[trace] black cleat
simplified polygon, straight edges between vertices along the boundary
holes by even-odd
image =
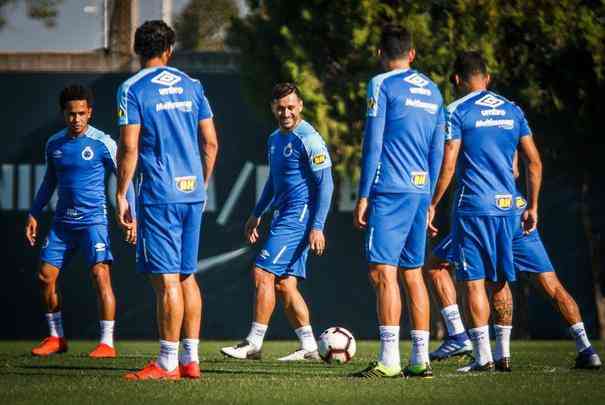
[[[595,350],[591,347],[579,353],[575,360],[575,364],[574,369],[581,369],[598,370],[602,364],[600,359],[598,355]]]
[[[500,359],[495,361],[494,366],[495,364],[495,371],[502,372],[512,372],[510,357],[504,357]]]
[[[480,365],[474,361],[464,367],[457,369],[458,372],[463,373],[489,372],[494,372],[495,368],[494,362],[488,362],[482,365]]]

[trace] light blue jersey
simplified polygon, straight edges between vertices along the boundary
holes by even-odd
[[[513,175],[513,157],[521,137],[531,135],[531,131],[521,109],[513,103],[501,96],[489,91],[475,91],[448,105],[448,134],[445,138],[462,141],[456,174],[457,178],[457,189],[455,201],[455,215],[497,215],[515,215],[514,201],[513,197],[516,193],[515,182]]]
[[[212,117],[213,115],[201,83],[175,68],[165,66],[143,69],[122,84],[117,95],[119,125],[141,124],[139,171],[140,199],[141,204],[158,204],[203,202],[206,197],[203,170],[199,151],[198,122]]]
[[[437,86],[424,75],[412,69],[398,69],[376,76],[368,83],[368,109],[363,144],[361,179],[359,187],[359,197],[367,197],[372,193],[418,193],[429,194],[433,189],[441,166],[445,128],[445,111],[441,94]]]

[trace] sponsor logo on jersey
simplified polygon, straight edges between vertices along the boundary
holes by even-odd
[[[58,159],[62,157],[62,151],[59,149],[56,150],[52,152],[52,157]]]
[[[515,199],[516,207],[517,209],[521,209],[526,207],[527,205],[527,201],[522,197],[521,196],[517,196]]]
[[[98,252],[102,252],[106,250],[106,245],[105,243],[99,242],[94,245],[96,251]]]
[[[195,176],[184,176],[180,177],[176,177],[175,180],[176,186],[179,191],[186,193],[190,193],[194,191],[196,189],[197,185],[197,177]]]
[[[475,102],[476,105],[494,108],[498,107],[506,102],[490,94],[488,94],[483,97]]]
[[[293,151],[293,148],[292,143],[288,143],[284,148],[283,151],[283,155],[284,157],[288,157],[292,155]]]
[[[411,181],[413,185],[419,188],[423,188],[427,183],[427,172],[421,171],[414,171],[412,172],[411,173]]]
[[[179,95],[183,93],[184,89],[181,87],[168,87],[164,88],[159,88],[158,91],[160,95],[170,95],[177,94]]]
[[[185,101],[174,101],[176,102],[169,101],[162,103],[156,104],[156,113],[164,110],[172,110],[177,109],[183,112],[191,112],[193,104],[191,100]]]
[[[513,200],[512,195],[508,194],[509,195],[497,195],[495,196],[496,204],[497,207],[502,210],[507,210],[511,208],[512,208],[512,204]]]
[[[84,160],[90,160],[94,157],[94,153],[91,147],[89,146],[87,146],[82,150],[81,155]]]
[[[490,127],[498,127],[504,129],[510,130],[514,128],[514,120],[510,119],[487,119],[483,120],[479,120],[475,122],[475,128]]]
[[[313,163],[316,165],[320,165],[324,163],[327,159],[326,155],[322,153],[322,154],[315,155],[312,159]]]
[[[486,110],[481,110],[481,115],[484,116],[502,116],[506,115],[506,110],[496,109],[490,109]]]
[[[410,87],[409,90],[412,94],[418,94],[427,96],[431,96],[432,94],[431,90],[426,88],[420,87]]]
[[[152,81],[150,82],[162,85],[171,87],[172,86],[180,81],[181,81],[181,77],[173,74],[167,71],[163,71],[150,80]]]
[[[429,81],[425,79],[420,75],[418,73],[414,73],[414,74],[408,76],[404,78],[404,82],[405,81],[413,85],[418,87],[422,87],[426,86],[429,82]]]
[[[270,257],[270,254],[266,249],[262,249],[259,254],[260,258],[264,259],[268,259],[266,258]]]
[[[438,105],[434,103],[430,103],[419,100],[416,99],[406,98],[405,105],[410,107],[422,109],[431,114],[435,114],[437,112],[438,106]]]

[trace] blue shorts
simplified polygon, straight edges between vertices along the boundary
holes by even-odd
[[[460,216],[455,219],[452,232],[453,238],[453,258],[456,269],[456,278],[460,281],[469,281],[483,279],[494,282],[515,281],[516,277],[513,254],[513,238],[520,225],[519,216]]]
[[[142,205],[138,206],[137,270],[142,273],[153,274],[191,274],[196,272],[197,268],[199,243],[203,209],[204,203],[184,203],[149,205]]]
[[[83,252],[87,264],[91,267],[96,264],[102,262],[110,262],[114,260],[110,250],[110,243],[108,233],[108,226],[105,224],[100,224],[85,226],[76,226],[57,223],[53,223],[41,251],[41,261],[48,263],[60,269],[67,265],[77,250],[79,249]]]
[[[281,212],[275,211],[273,220],[270,227],[269,236],[258,255],[255,261],[255,266],[274,274],[279,277],[292,276],[303,279],[306,279],[306,264],[309,248],[308,238],[310,229],[310,216],[306,205],[299,208],[291,209]]]
[[[418,268],[424,264],[427,229],[427,214],[430,201],[430,194],[411,193],[374,194],[370,198],[368,216],[368,228],[365,235],[365,255],[369,264],[385,264],[407,269]]]
[[[514,267],[517,272],[540,273],[553,272],[554,268],[551,262],[541,239],[538,231],[534,231],[528,235],[524,234],[520,227],[514,237],[512,246]],[[434,248],[432,254],[438,258],[452,262],[454,257],[452,246],[452,237],[450,233],[440,241]]]

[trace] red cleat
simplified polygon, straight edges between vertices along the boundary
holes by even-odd
[[[170,372],[163,369],[154,361],[151,361],[147,366],[140,370],[135,372],[125,374],[124,377],[127,380],[179,380],[181,376],[180,373],[179,366],[174,370]]]
[[[192,379],[199,379],[201,376],[201,374],[198,362],[192,362],[183,365],[179,365],[181,377]]]
[[[35,356],[48,356],[54,354],[67,352],[68,348],[66,339],[62,337],[50,336],[42,341],[39,345],[35,347],[31,350],[31,354]]]
[[[117,357],[117,352],[115,348],[108,345],[104,343],[100,343],[89,353],[89,357],[97,359],[104,358],[113,358]]]

